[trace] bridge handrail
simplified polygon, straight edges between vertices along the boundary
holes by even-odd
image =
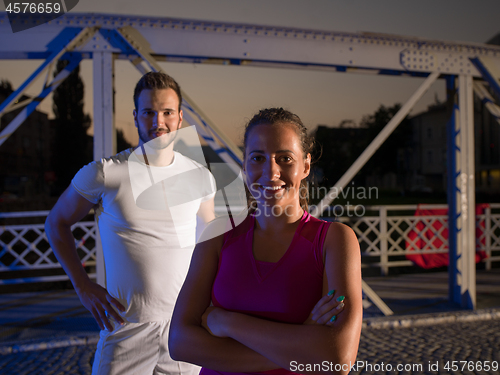
[[[382,205],[364,206],[365,214],[359,217],[350,217],[344,216],[335,218],[351,226],[358,236],[365,267],[380,267],[382,274],[387,274],[390,267],[410,266],[412,262],[402,257],[412,254],[434,254],[447,252],[447,238],[443,238],[442,231],[447,228],[447,215],[414,216],[413,214],[398,214],[397,211],[411,211],[418,208],[429,209],[447,209],[447,204],[413,205]],[[7,272],[18,271],[53,269],[60,267],[47,240],[43,224],[8,224],[0,226],[0,285],[25,282],[42,281],[52,281],[56,279],[67,279],[65,275],[12,279],[7,277]],[[484,210],[484,214],[475,216],[479,235],[476,241],[479,250],[485,251],[488,256],[484,261],[488,270],[494,262],[500,261],[500,213],[496,210],[500,209],[500,203],[492,203]],[[76,245],[82,262],[86,266],[94,266],[96,259],[95,248],[96,230],[94,221],[82,221],[72,227]],[[49,211],[26,211],[23,212],[0,213],[0,219],[12,219],[42,217],[48,216]],[[421,250],[414,246],[417,239],[407,236],[411,231],[422,233],[429,230],[433,231],[434,235],[442,240],[439,247],[435,246],[434,240],[418,235],[418,239],[424,245]],[[225,211],[225,207],[216,207],[216,212]],[[439,229],[435,228],[435,223],[439,223]],[[341,207],[354,209],[356,206]]]

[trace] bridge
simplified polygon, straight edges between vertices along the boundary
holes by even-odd
[[[158,63],[163,61],[248,66],[262,66],[281,69],[320,70],[335,73],[365,73],[382,75],[420,77],[425,78],[423,83],[332,188],[326,196],[310,213],[318,217],[331,203],[342,186],[346,186],[410,111],[415,104],[436,80],[445,79],[449,106],[448,137],[448,175],[453,177],[448,180],[449,272],[449,298],[463,307],[474,308],[476,303],[475,282],[475,214],[473,105],[474,95],[479,97],[500,123],[500,108],[496,103],[500,97],[500,47],[482,44],[440,41],[372,33],[345,33],[180,19],[94,14],[66,14],[47,23],[13,34],[6,13],[0,13],[0,59],[43,59],[42,63],[0,106],[0,115],[19,108],[23,110],[0,133],[0,146],[23,122],[27,117],[70,73],[84,59],[92,59],[94,86],[94,158],[99,159],[113,154],[115,138],[113,122],[113,72],[115,59],[127,60],[142,73],[162,70]],[[195,125],[201,137],[236,171],[242,158],[241,151],[203,112],[187,94],[183,93],[184,99],[182,106],[187,122]],[[45,84],[37,97],[18,102],[24,92],[41,75],[46,75]],[[16,17],[13,22],[27,26],[37,25],[36,17]],[[60,59],[68,60],[69,64],[51,80],[55,62]],[[3,252],[11,251],[8,246],[4,246]]]

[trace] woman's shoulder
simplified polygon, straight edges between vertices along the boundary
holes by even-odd
[[[347,251],[355,251],[359,252],[359,241],[353,229],[347,225],[339,222],[331,222],[329,226],[327,234],[325,240],[325,249],[341,249],[336,251],[337,252],[343,253]]]
[[[345,224],[338,221],[332,221],[331,223],[330,221],[329,231],[336,233],[343,234],[355,234],[354,230],[349,226]]]

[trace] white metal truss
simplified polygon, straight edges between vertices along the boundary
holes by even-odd
[[[483,78],[489,85],[495,93],[500,100],[500,63],[498,59],[494,59],[489,56],[478,56],[476,57],[471,57],[470,59],[480,73]]]
[[[476,246],[475,231],[475,182],[474,153],[473,90],[472,75],[458,75],[458,91],[456,87],[456,79],[451,77],[448,80],[448,98],[453,107],[452,115],[448,125],[448,192],[449,252],[450,263],[449,284],[449,297],[451,301],[456,303],[463,307],[474,309],[476,305],[475,262],[475,250]]]
[[[11,34],[6,13],[0,13],[0,26],[10,33],[8,40],[4,40],[0,49],[0,58],[25,58],[28,53],[41,55],[46,54],[45,46],[52,40],[58,30],[65,27],[99,27],[103,29],[114,29],[130,27],[136,30],[147,43],[151,54],[159,60],[185,62],[265,66],[283,66],[312,69],[346,71],[371,71],[382,74],[426,75],[432,72],[447,74],[469,74],[475,77],[482,77],[470,58],[484,57],[497,61],[500,57],[500,47],[476,43],[465,43],[431,40],[412,37],[372,33],[352,33],[314,30],[193,20],[119,15],[81,14],[73,13],[65,14],[46,25],[42,25],[15,34]],[[87,43],[87,52],[106,46],[109,51],[120,54],[119,58],[128,59],[127,54],[108,44],[106,39],[101,38]],[[34,22],[28,18],[23,22]]]
[[[93,70],[94,104],[93,108],[94,142],[94,160],[96,160],[116,154],[116,133],[114,120],[113,99],[113,82],[114,72],[113,53],[105,51],[97,51],[93,53]]]
[[[497,105],[489,92],[483,82],[474,81],[473,86],[474,92],[483,103],[490,113],[497,121],[500,125],[500,106]]]
[[[439,77],[439,73],[432,73],[411,97],[400,109],[389,122],[368,146],[320,202],[317,206],[313,207],[311,211],[311,215],[316,217],[320,216],[323,212],[333,201],[338,195],[341,190],[348,184],[395,129],[411,110],[417,102],[437,79]]]
[[[97,160],[116,153],[116,137],[114,129],[114,123],[112,106],[113,78],[113,57],[110,51],[100,51],[93,54],[94,70],[94,135],[98,134],[94,148],[94,159]],[[209,119],[186,93],[182,91],[183,102],[182,107],[185,121],[196,126],[199,134],[227,165],[238,175],[240,171],[238,164],[242,165],[242,151],[213,123]],[[126,27],[115,30],[108,30],[101,34],[103,37],[122,48],[122,53],[127,53],[132,64],[143,74],[148,71],[162,72],[163,70],[151,54],[147,43],[136,30],[130,27]],[[105,286],[104,261],[100,239],[96,245],[97,273],[97,282]],[[228,199],[224,196],[227,205]]]
[[[103,64],[96,59],[102,60],[101,55],[104,56],[111,54],[113,49],[118,49],[121,55],[126,55],[128,60],[143,74],[149,71],[163,71],[156,58],[152,55],[152,51],[147,40],[135,29],[129,26],[114,29],[101,29],[96,40],[99,52],[93,52],[94,70],[99,70]],[[196,126],[199,133],[202,137],[236,173],[240,172],[238,166],[234,162],[241,164],[242,158],[242,152],[208,117],[184,91],[182,91],[183,100],[182,107],[186,121],[191,124]],[[107,87],[106,92],[110,92],[110,82],[102,82],[104,75],[94,75],[95,81],[94,87],[100,82],[102,86]],[[100,119],[100,114],[107,112],[99,107],[97,119]],[[100,124],[112,123],[112,119],[108,117],[107,121],[100,121]],[[107,68],[107,78],[112,76],[111,68]],[[96,160],[111,153],[95,155]],[[101,92],[95,92],[98,98],[102,96]],[[106,139],[106,134],[104,134],[102,139]]]
[[[79,64],[82,58],[80,53],[67,53],[71,51],[76,51],[98,30],[95,28],[85,28],[81,30],[71,30],[61,33],[56,48],[35,72],[16,90],[7,98],[4,102],[0,103],[0,116],[24,105],[24,109],[0,132],[0,146],[15,131],[46,96],[56,89],[59,85]],[[35,98],[18,103],[17,101],[21,96],[43,72],[47,74],[43,88],[39,95]],[[69,64],[49,83],[49,79],[55,62],[64,55],[69,60]]]
[[[140,71],[160,70],[157,62],[166,61],[280,67],[319,70],[427,77],[424,83],[389,123],[336,185],[346,185],[407,114],[413,105],[439,76],[460,76],[460,87],[465,93],[460,94],[460,116],[456,116],[454,141],[459,131],[468,132],[472,122],[470,107],[472,102],[472,78],[484,78],[498,94],[500,55],[500,47],[474,43],[455,43],[381,34],[331,32],[290,28],[146,17],[69,13],[45,24],[15,34],[11,34],[6,13],[0,13],[0,59],[38,58],[47,60],[0,108],[0,114],[8,109],[38,75],[68,50],[76,48],[83,58],[94,58],[95,83],[101,86],[94,98],[99,97],[103,101],[94,106],[101,146],[95,152],[95,157],[113,154],[113,122],[110,103],[112,83],[112,62],[114,58],[130,60]],[[186,95],[184,111],[197,126],[205,139],[226,160],[241,160],[241,153],[202,113]],[[451,199],[450,205],[458,203],[455,212],[457,220],[450,225],[468,229],[453,232],[449,240],[458,244],[468,244],[471,240],[463,232],[473,230],[470,224],[470,203],[474,198],[469,179],[460,179],[454,187],[459,189],[461,197]],[[471,155],[470,143],[457,145],[461,154],[452,155],[454,165],[459,167],[460,175],[471,176]],[[464,286],[473,301],[474,288],[469,288],[473,274],[466,274],[464,285],[456,276],[454,286],[461,285],[461,292],[464,296]],[[75,33],[89,32],[93,30],[91,35],[61,50],[61,46],[75,39]],[[312,212],[318,216],[324,207],[336,197],[329,193],[327,198]],[[21,22],[36,22],[36,18],[20,17]],[[12,132],[11,128],[2,135],[1,142]],[[461,136],[458,142],[465,142],[466,137]],[[69,34],[73,36],[63,43]]]
[[[367,206],[367,215],[360,217],[350,217],[343,216],[338,219],[349,224],[359,237],[362,258],[380,259],[379,263],[370,261],[370,266],[378,266],[384,269],[412,265],[410,260],[397,260],[402,255],[448,253],[447,244],[439,246],[430,242],[437,238],[427,238],[425,233],[429,230],[434,231],[440,240],[444,240],[442,232],[448,228],[447,216],[439,215],[417,216],[401,213],[416,210],[418,205],[407,205],[393,206]],[[9,270],[13,268],[26,270],[51,268],[60,266],[53,257],[44,233],[43,224],[5,225],[0,227],[0,264],[0,272]],[[488,256],[485,265],[500,261],[500,204],[492,204],[485,208],[485,214],[476,215],[476,229],[480,233],[476,242],[476,249],[484,251]],[[96,264],[96,246],[91,245],[99,239],[95,222],[78,222],[72,229],[78,240],[74,241],[81,254],[81,261],[86,265]],[[48,215],[48,211],[6,213],[0,214],[0,218],[42,217],[42,219]],[[48,277],[13,279],[3,279],[0,284],[11,284],[23,282],[53,281],[53,276]],[[446,208],[446,205],[425,205],[428,210]],[[437,229],[431,224],[438,222],[443,225]],[[60,280],[68,280],[67,276],[56,276]],[[26,252],[27,247],[35,250]],[[44,262],[47,257],[52,263]],[[383,227],[387,227],[387,233],[384,232]],[[365,288],[365,294],[371,299]],[[387,211],[391,211],[391,215],[387,215]],[[384,248],[387,252],[384,257]],[[418,239],[422,242],[417,244]]]
[[[195,125],[200,135],[218,155],[226,163],[238,174],[240,170],[234,162],[235,160],[238,164],[242,164],[243,155],[240,149],[212,122],[186,93],[182,91],[183,100],[182,107],[185,119],[192,125]],[[163,70],[152,55],[147,43],[136,30],[130,27],[117,29],[117,32],[126,42],[131,50],[138,55],[135,57],[131,56],[130,60],[135,65],[137,69],[143,73],[150,70],[159,72]],[[220,141],[220,145],[216,140]]]
[[[49,84],[45,83],[43,89],[37,97],[26,100],[6,108],[5,112],[9,112],[20,107],[24,107],[20,113],[0,132],[0,146],[26,119],[36,108],[41,101],[57,88],[80,63],[82,59],[80,54],[74,53],[67,57],[69,62],[67,66],[61,71],[58,74]],[[47,76],[51,73],[53,69],[48,69]]]
[[[39,68],[15,91],[3,102],[0,105],[0,115],[9,110],[12,103],[16,101],[22,95],[25,90],[31,86],[36,78],[48,69],[51,69],[52,66],[65,52],[70,51],[80,46],[97,31],[97,28],[70,29],[58,30],[63,31],[54,36],[53,45],[51,50],[45,51],[48,56]],[[5,35],[3,35],[2,40],[3,42],[10,39]]]

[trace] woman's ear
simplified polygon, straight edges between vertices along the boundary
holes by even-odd
[[[311,165],[311,155],[312,154],[308,153],[304,161],[304,176],[303,178],[307,177],[310,173]]]

